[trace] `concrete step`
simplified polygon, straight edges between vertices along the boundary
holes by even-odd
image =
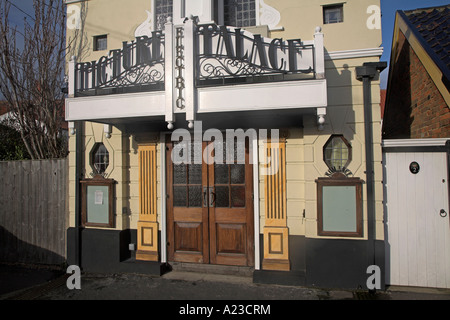
[[[183,263],[179,262],[168,262],[171,266],[173,271],[184,272],[204,273],[208,274],[229,275],[244,277],[253,277],[254,267],[229,266],[219,265],[205,264]]]

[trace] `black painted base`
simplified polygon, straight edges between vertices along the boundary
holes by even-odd
[[[385,254],[383,241],[375,241],[375,255],[369,251],[370,246],[367,240],[329,239],[314,239],[301,236],[289,236],[289,243],[290,271],[280,271],[258,270],[253,273],[253,282],[262,283],[326,288],[355,289],[367,289],[367,280],[371,274],[367,274],[367,268],[373,264],[378,265],[381,270],[381,290],[385,290]],[[171,270],[169,265],[158,262],[137,261],[129,247],[129,243],[137,243],[137,230],[115,230],[81,229],[81,267],[83,271],[105,273],[138,273],[156,275],[161,275]],[[67,232],[67,261],[69,265],[76,264],[76,252],[75,248],[76,234],[76,228],[69,228]],[[260,254],[262,263],[264,243],[263,235],[260,235],[261,250]]]
[[[161,275],[167,272],[167,266],[158,262],[137,261],[133,252],[129,250],[129,243],[137,243],[137,230],[125,230],[121,231],[117,230],[80,229],[81,247],[81,269],[86,272],[111,273],[136,273],[156,275]],[[69,228],[67,231],[67,262],[69,266],[77,263],[75,246],[76,236],[76,228]]]
[[[369,251],[368,240],[326,239],[314,239],[301,236],[289,236],[289,253],[291,265],[291,271],[286,272],[280,271],[259,270],[254,272],[254,282],[271,284],[292,285],[297,285],[311,287],[329,288],[350,289],[367,289],[367,279],[373,274],[367,274],[367,268],[371,265],[375,264],[379,266],[381,271],[380,280],[380,284],[381,290],[385,290],[385,262],[384,241],[375,241],[375,256]],[[263,248],[263,239],[261,236],[261,248]]]

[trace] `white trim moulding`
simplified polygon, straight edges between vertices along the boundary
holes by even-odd
[[[383,53],[384,49],[383,47],[378,47],[380,48],[371,48],[352,50],[335,51],[331,52],[325,52],[325,60],[347,59],[353,58],[372,57],[376,57],[376,56],[380,57]]]

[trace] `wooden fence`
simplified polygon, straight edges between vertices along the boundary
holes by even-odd
[[[66,238],[68,207],[68,164],[67,159],[59,159],[55,160],[21,161],[0,162],[0,262],[15,262],[58,265],[65,261],[66,251]]]

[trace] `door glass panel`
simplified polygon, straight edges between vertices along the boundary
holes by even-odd
[[[244,184],[245,182],[245,165],[231,165],[231,184]]]
[[[201,184],[202,182],[202,165],[191,164],[190,166],[189,164],[189,184]]]
[[[185,186],[174,186],[173,191],[173,203],[174,207],[186,207],[187,203],[187,190]]]
[[[239,208],[245,207],[245,186],[232,186],[231,189],[231,201],[232,207],[241,207]]]
[[[227,186],[216,186],[215,189],[215,207],[229,207],[229,187]]]
[[[174,165],[173,182],[175,184],[186,184],[187,178],[187,169],[185,164],[180,164],[182,165]]]
[[[190,144],[191,152],[191,161],[189,167],[189,184],[201,184],[202,182],[202,162],[201,164],[202,158],[202,143],[195,142]],[[195,163],[196,159],[201,162],[199,163]]]
[[[229,165],[223,164],[215,164],[214,167],[214,176],[215,184],[228,184],[229,182]]]
[[[200,186],[189,186],[189,207],[202,207],[202,187]]]

